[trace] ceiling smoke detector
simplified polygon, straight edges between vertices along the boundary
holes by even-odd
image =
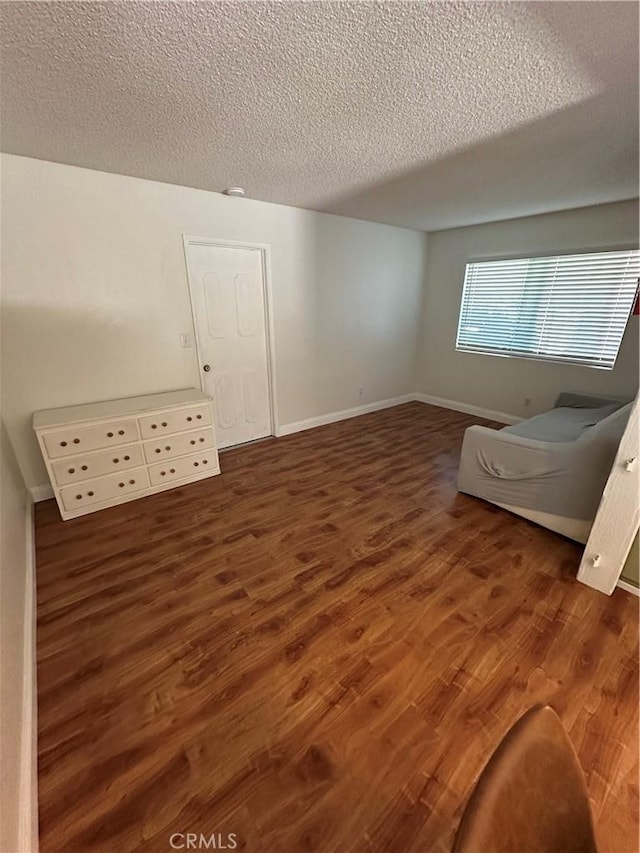
[[[224,190],[223,193],[228,196],[232,196],[241,197],[245,195],[245,191],[244,188],[237,186],[233,186]]]

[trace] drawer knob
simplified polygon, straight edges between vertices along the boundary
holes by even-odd
[[[156,424],[152,424],[151,427],[152,429],[156,429],[157,427],[157,425]]]
[[[130,460],[130,456],[129,455],[125,455],[124,458],[125,461],[129,461]]]
[[[173,473],[171,474],[175,473],[175,469],[173,468],[171,468],[170,471],[170,473]]]
[[[195,445],[196,444],[195,440],[192,440],[190,441],[191,445]]]
[[[187,419],[188,422],[190,422],[194,419],[190,416],[188,416]]]
[[[201,413],[200,415],[199,413],[196,417],[198,418],[196,419],[201,419],[202,417]]]
[[[94,494],[94,492],[92,491],[87,492],[88,496],[93,496]]]
[[[88,466],[87,465],[83,465],[82,467],[81,465],[81,470],[84,471],[88,470]]]
[[[114,436],[114,433],[112,432],[108,432],[106,436],[110,438]]]
[[[73,441],[74,444],[78,444],[80,443],[80,439],[76,438]]]
[[[120,430],[119,429],[118,434],[121,436],[125,434],[124,430]]]
[[[207,464],[208,462],[208,460],[204,459],[203,462],[203,464]]]
[[[165,476],[166,474],[166,472],[164,471],[159,472],[161,473],[161,476]]]
[[[202,443],[205,441],[204,437],[200,437],[202,438],[199,438],[199,442]]]
[[[167,427],[167,422],[162,422],[162,426],[165,427]]]
[[[75,473],[75,469],[74,468],[71,468],[67,470],[69,474],[73,474]]]
[[[60,446],[65,447],[67,446],[67,442],[66,441],[62,441],[60,444]]]
[[[124,482],[120,482],[119,484],[119,488],[120,486],[121,488],[125,486],[125,483]]]
[[[194,467],[198,467],[199,465],[199,463],[197,462],[192,463],[194,464]]]
[[[136,481],[133,479],[132,478],[129,482],[129,484],[134,485]]]
[[[113,461],[114,464],[118,464],[119,462],[119,458],[114,458]]]
[[[165,446],[165,450],[167,451],[171,450],[171,446]]]
[[[81,494],[77,494],[76,497],[77,500],[79,500],[83,497],[82,496]]]
[[[161,452],[161,448],[156,448],[155,451],[156,453],[160,453]]]

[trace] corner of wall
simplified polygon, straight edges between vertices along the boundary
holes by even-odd
[[[428,287],[428,265],[430,232],[423,232],[423,264],[421,297],[418,312],[415,344],[414,345],[414,361],[413,368],[412,389],[414,393],[422,390],[421,373],[420,369],[422,361],[424,337],[425,325],[425,317]]]
[[[48,500],[54,498],[54,492],[52,487],[49,483],[40,485],[30,488],[30,496],[33,503],[36,503]]]
[[[26,570],[24,600],[23,680],[22,711],[22,721],[20,737],[20,777],[18,839],[20,853],[38,853],[38,796],[37,773],[37,714],[36,597],[34,501],[27,495],[25,511],[25,538]]]
[[[34,514],[33,503],[18,464],[4,421],[0,419],[0,458],[2,494],[2,516],[0,530],[2,605],[2,677],[0,681],[4,724],[6,715],[13,737],[1,738],[3,770],[1,790],[2,828],[0,835],[0,848],[21,853],[36,853],[38,846],[37,765],[36,618]]]

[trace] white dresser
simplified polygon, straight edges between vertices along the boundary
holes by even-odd
[[[213,425],[212,400],[200,391],[188,389],[179,391],[36,412],[33,423],[61,515],[65,520],[218,474],[220,470]]]

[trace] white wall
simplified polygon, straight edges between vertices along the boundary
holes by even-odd
[[[0,739],[0,851],[27,853],[35,837],[35,807],[34,774],[35,750],[31,753],[34,733],[31,703],[33,670],[33,601],[30,597],[33,584],[30,515],[26,488],[19,471],[3,422],[0,421],[0,724],[2,735]]]
[[[28,487],[47,484],[47,478],[29,422],[34,410],[199,385],[199,372],[194,349],[179,349],[179,334],[192,328],[181,234],[185,234],[271,244],[271,254],[279,417],[281,425],[412,392],[425,244],[423,233],[192,189],[8,155],[2,155],[3,295],[7,331],[2,349],[7,368],[4,398],[6,424]]]
[[[559,390],[572,389],[633,396],[638,382],[638,318],[632,318],[614,371],[455,352],[455,340],[465,262],[472,257],[587,249],[633,243],[638,233],[637,204],[627,202],[432,233],[428,237],[418,232],[36,160],[2,154],[2,252],[4,335],[4,418],[27,486],[44,486],[48,481],[29,422],[33,410],[192,386],[200,382],[194,349],[180,349],[178,335],[192,328],[182,242],[183,233],[271,245],[279,419],[281,426],[414,391],[523,417],[551,406]]]
[[[467,259],[515,254],[522,255],[603,248],[634,244],[638,242],[638,203],[631,201],[437,232],[430,234],[421,336],[418,354],[416,390],[422,393],[517,416],[527,416],[551,407],[561,390],[591,391],[633,397],[638,387],[638,316],[630,319],[615,368],[611,371],[523,359],[495,357],[455,351],[455,344],[465,267]],[[533,398],[530,407],[524,405],[524,397]]]

